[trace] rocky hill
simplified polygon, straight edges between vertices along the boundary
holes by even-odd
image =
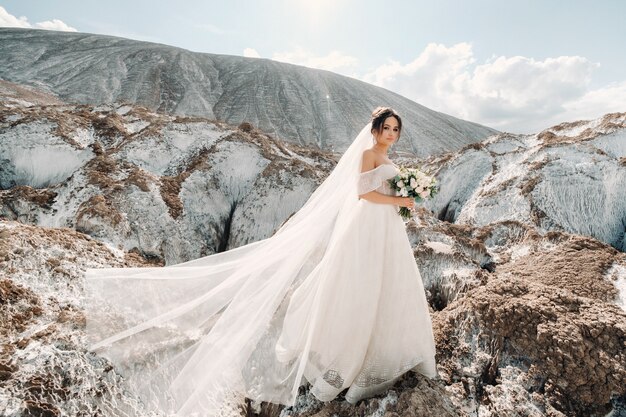
[[[244,121],[281,140],[337,152],[343,151],[367,122],[371,111],[378,105],[393,106],[405,119],[405,129],[396,150],[420,156],[456,150],[469,143],[475,142],[497,132],[493,129],[431,110],[388,90],[330,72],[270,60],[194,52],[165,45],[91,34],[8,28],[0,28],[0,79],[46,90],[66,102],[94,105],[123,102],[140,105],[152,111],[179,116],[195,116],[223,121],[237,126]]]
[[[498,134],[480,143],[469,146],[460,152],[430,158],[425,165],[436,174],[441,183],[442,192],[425,207],[437,212],[439,218],[452,222],[480,226],[498,221],[511,220],[527,222],[542,232],[557,230],[593,237],[626,252],[626,113],[612,113],[595,120],[565,123],[546,129],[538,134],[524,135]]]
[[[61,106],[0,106],[0,217],[50,227],[69,227],[105,241],[117,248],[164,260],[170,264],[233,248],[269,236],[295,211],[302,205],[336,163],[334,154],[277,140],[245,124],[238,127],[204,119],[162,115],[137,106],[112,106],[65,105]]]

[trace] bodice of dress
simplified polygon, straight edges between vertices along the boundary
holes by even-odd
[[[396,195],[395,190],[392,189],[388,183],[387,180],[395,176],[398,172],[398,168],[392,164],[385,163],[369,171],[360,173],[358,185],[358,194],[361,195],[371,191],[376,191],[388,195]]]

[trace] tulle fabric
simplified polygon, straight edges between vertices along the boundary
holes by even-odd
[[[359,196],[367,193],[371,191],[377,191],[383,194],[391,195],[395,194],[388,182],[389,179],[394,177],[399,171],[397,167],[393,164],[386,163],[378,166],[371,170],[360,173],[357,188]]]
[[[252,400],[294,405],[299,386],[310,381],[313,394],[322,400],[330,400],[347,387],[346,399],[352,402],[385,390],[398,376],[412,368],[428,376],[436,376],[432,330],[424,291],[403,224],[394,206],[373,203],[357,198],[365,177],[361,173],[361,153],[372,144],[369,122],[344,154],[333,171],[308,200],[272,237],[225,252],[164,268],[107,268],[86,270],[87,327],[90,349],[108,358],[138,392],[148,408],[168,415],[187,416],[233,415],[246,397]],[[383,181],[395,174],[396,167],[390,165],[376,170],[379,191],[389,193]]]
[[[389,170],[388,166],[394,166],[390,164],[383,164],[378,166],[371,170],[360,173],[359,178],[357,189],[358,194],[360,195],[376,190],[381,187],[381,183],[387,175],[380,169],[388,171]]]

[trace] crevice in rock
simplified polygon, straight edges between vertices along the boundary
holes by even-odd
[[[449,209],[451,202],[450,200],[439,212],[436,217],[441,221],[449,222],[450,223],[454,223],[455,219],[454,216],[454,212],[451,212]]]
[[[491,358],[483,370],[480,377],[480,391],[482,391],[482,385],[490,385],[494,386],[498,384],[497,379],[499,375],[499,369],[500,355],[503,348],[503,339],[497,336],[491,343],[490,349]]]
[[[496,268],[496,264],[493,260],[489,259],[488,261],[484,262],[482,262],[479,264],[481,269],[486,270],[491,273],[495,272]]]
[[[238,203],[234,200],[231,204],[230,210],[228,216],[225,220],[223,230],[219,239],[217,250],[218,253],[226,251],[228,248],[228,244],[230,236],[232,223],[235,211]]]

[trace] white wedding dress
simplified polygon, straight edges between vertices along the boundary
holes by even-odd
[[[436,376],[435,351],[430,317],[424,289],[402,219],[396,206],[376,203],[361,199],[352,221],[337,244],[339,249],[329,254],[329,266],[316,274],[312,274],[294,291],[276,348],[277,357],[283,361],[294,359],[307,346],[310,351],[310,360],[304,371],[304,376],[312,385],[311,391],[319,400],[328,401],[336,397],[343,389],[348,388],[345,397],[348,402],[354,403],[362,398],[377,394],[390,387],[400,375],[413,368],[430,377]],[[386,180],[396,175],[398,170],[393,164],[384,164],[360,175],[359,194],[374,190],[387,195],[395,195]],[[349,259],[341,248],[357,248],[360,256]],[[309,286],[317,286],[317,291],[310,291]],[[315,327],[309,329],[310,323],[317,323]]]
[[[361,174],[361,153],[372,141],[368,123],[328,177],[308,201],[273,237],[225,252],[170,267],[88,269],[86,285],[92,299],[87,304],[87,333],[94,343],[89,348],[109,358],[144,400],[147,406],[169,415],[188,416],[232,415],[244,398],[293,405],[301,385],[310,382],[312,394],[322,401],[330,401],[347,388],[345,399],[350,402],[384,392],[404,373],[412,369],[432,378],[437,375],[432,327],[423,285],[398,207],[360,199],[358,195],[374,190],[389,195],[393,193],[386,181],[396,175],[398,167],[387,163]]]

